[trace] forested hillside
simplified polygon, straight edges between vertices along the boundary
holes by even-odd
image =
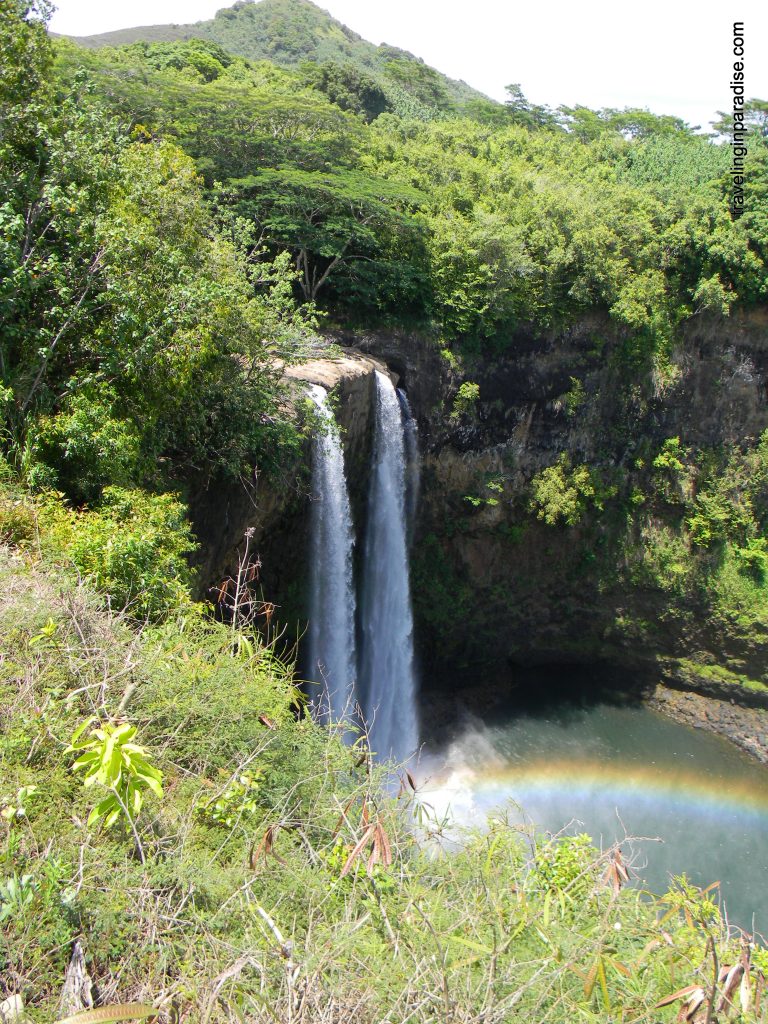
[[[636,530],[650,556],[631,580],[640,592],[712,591],[724,622],[762,649],[768,567],[767,440],[708,450],[672,436],[655,448],[634,433],[637,409],[661,408],[680,372],[674,353],[687,324],[759,308],[768,290],[768,151],[764,102],[751,102],[750,205],[738,221],[729,213],[729,150],[676,120],[637,111],[538,108],[511,86],[507,105],[492,103],[393,47],[373,47],[303,0],[239,3],[199,26],[116,36],[94,50],[47,36],[45,0],[9,0],[0,10],[0,669],[0,1009],[6,1019],[49,1021],[89,1006],[144,1000],[168,1021],[505,1021],[520,1013],[538,1021],[671,1019],[682,1000],[690,1019],[726,1012],[742,978],[742,1020],[757,1020],[766,952],[740,943],[708,895],[681,879],[658,899],[630,889],[620,852],[594,850],[584,836],[550,840],[500,819],[455,847],[449,823],[420,801],[407,772],[395,799],[362,736],[352,745],[307,717],[290,646],[275,633],[271,600],[247,562],[220,586],[216,608],[198,598],[214,580],[195,578],[198,544],[189,501],[261,478],[306,494],[307,479],[293,470],[317,419],[284,374],[287,365],[329,350],[329,334],[374,327],[421,339],[452,381],[450,403],[424,411],[424,420],[467,449],[505,413],[501,399],[486,410],[477,377],[505,365],[522,333],[556,341],[594,315],[610,325],[611,342],[590,337],[594,358],[611,367],[619,411],[598,450],[562,452],[511,496],[509,478],[488,473],[445,520],[446,537],[466,532],[461,515],[505,503],[504,541],[516,545],[524,528],[551,528],[555,548],[585,519],[606,537],[619,519]],[[426,611],[451,633],[467,589],[446,567],[434,532],[414,555]],[[558,401],[576,418],[590,389],[574,374]],[[67,967],[81,957],[88,979],[60,1000]],[[643,516],[660,529],[649,541]]]
[[[552,111],[529,104],[515,86],[505,107],[488,101],[460,112],[422,94],[418,110],[391,103],[366,74],[338,60],[283,70],[271,62],[250,63],[233,57],[217,44],[193,40],[102,49],[87,54],[60,43],[58,65],[65,82],[83,65],[90,70],[96,91],[128,122],[178,142],[194,159],[221,207],[241,213],[270,247],[289,251],[307,273],[305,295],[348,317],[412,316],[435,325],[444,336],[470,342],[494,338],[500,345],[517,323],[564,324],[597,305],[644,336],[659,352],[683,319],[707,309],[726,311],[734,301],[757,302],[764,290],[765,225],[760,200],[766,174],[760,103],[753,107],[756,134],[751,163],[755,200],[745,218],[735,223],[727,212],[729,150],[693,133],[680,121],[639,111],[591,111],[578,107]],[[246,5],[236,11],[236,18],[256,17],[267,4]],[[409,68],[402,79],[413,99],[420,74]],[[307,5],[294,9],[299,24]]]
[[[487,101],[483,95],[464,83],[451,80],[407,51],[386,44],[376,47],[342,24],[309,0],[263,0],[259,3],[243,0],[219,11],[213,19],[191,25],[165,25],[123,30],[79,39],[78,43],[87,47],[120,46],[132,43],[172,42],[199,39],[218,45],[229,53],[254,61],[267,60],[281,67],[311,64],[320,65],[319,74],[330,65],[332,76],[343,68],[342,79],[347,75],[364,81],[368,87],[374,87],[387,106],[412,105],[412,111],[431,108],[455,110],[470,101]]]

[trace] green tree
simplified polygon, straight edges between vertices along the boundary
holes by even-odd
[[[284,168],[279,170],[263,170],[246,178],[230,182],[230,197],[241,214],[254,222],[272,244],[292,251],[299,274],[299,284],[305,300],[313,301],[331,276],[346,275],[354,292],[357,280],[365,275],[365,265],[375,261],[386,261],[401,234],[418,240],[419,227],[411,212],[422,198],[415,190],[355,171],[315,172]]]
[[[753,97],[744,104],[745,124],[750,140],[756,137],[768,138],[768,101]],[[721,136],[732,139],[734,127],[733,113],[729,112],[718,111],[718,119],[710,124],[715,136]]]
[[[530,506],[539,519],[550,525],[564,524],[570,526],[578,524],[584,515],[590,503],[601,508],[596,482],[588,466],[582,465],[572,466],[568,455],[563,453],[556,462],[543,470],[533,478],[531,486],[532,494]]]
[[[327,61],[320,64],[308,63],[301,65],[301,71],[305,82],[326,95],[330,101],[341,108],[362,115],[369,121],[393,108],[384,90],[374,78],[352,65],[344,65],[331,61]]]
[[[505,86],[508,97],[506,104],[509,119],[514,123],[530,129],[560,129],[557,114],[548,107],[531,103],[523,94],[520,84],[516,83]]]

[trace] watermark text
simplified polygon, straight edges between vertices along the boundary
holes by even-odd
[[[747,137],[749,129],[745,117],[745,43],[744,22],[738,21],[732,25],[733,58],[731,82],[733,121],[731,145],[732,149],[732,165],[730,171],[732,184],[730,208],[734,218],[739,218],[745,211],[746,169],[746,159],[748,154]]]

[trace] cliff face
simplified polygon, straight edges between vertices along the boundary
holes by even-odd
[[[659,499],[659,472],[652,467],[665,442],[677,437],[685,450],[716,453],[755,442],[768,425],[768,316],[765,310],[727,320],[692,320],[662,373],[639,366],[609,319],[598,316],[562,333],[517,332],[502,355],[465,361],[463,367],[441,357],[434,343],[396,333],[355,338],[358,348],[382,357],[401,374],[419,420],[424,458],[421,512],[413,568],[417,631],[426,685],[475,687],[484,679],[506,690],[524,666],[607,663],[650,683],[660,678],[712,692],[729,692],[732,685],[767,682],[764,620],[752,607],[748,628],[740,614],[711,616],[706,599],[706,580],[695,582],[694,559],[708,558],[707,572],[714,573],[724,553],[716,543],[701,556],[684,535],[684,507]],[[576,524],[542,522],[532,507],[532,483],[565,456],[569,466],[588,466],[596,491]],[[668,534],[676,539],[680,576],[691,580],[684,587],[660,569]],[[469,410],[453,408],[461,380],[477,383],[480,396]]]
[[[338,343],[359,353],[337,363],[321,361],[290,371],[295,377],[336,389],[358,537],[362,535],[370,446],[374,366],[385,364],[405,388],[418,421],[423,459],[421,503],[411,571],[423,684],[442,689],[493,686],[506,693],[526,666],[610,665],[649,683],[661,678],[718,693],[746,684],[756,693],[767,682],[768,618],[757,584],[748,610],[741,595],[714,614],[706,590],[727,557],[722,543],[695,549],[685,525],[702,477],[683,473],[670,484],[655,466],[666,442],[679,439],[680,451],[716,454],[754,444],[768,425],[768,312],[759,311],[729,320],[692,320],[665,367],[652,372],[606,317],[598,316],[560,333],[517,332],[502,353],[459,362],[431,340],[403,332],[339,335]],[[255,528],[265,596],[277,602],[293,633],[305,614],[309,447],[277,486],[257,480],[251,488],[201,496],[194,510],[205,544],[204,578],[213,582],[236,564],[235,550],[247,525]],[[581,510],[570,522],[553,514],[549,522],[532,498],[545,470],[564,466],[554,504],[571,498]],[[477,384],[477,400],[455,402],[463,381]]]

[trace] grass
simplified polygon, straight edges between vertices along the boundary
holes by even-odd
[[[153,626],[105,609],[103,599],[66,566],[41,558],[39,545],[27,537],[25,546],[0,550],[0,1001],[21,997],[31,1021],[55,1021],[72,950],[81,949],[89,994],[99,1006],[138,1001],[156,1006],[163,1021],[226,1022],[457,1022],[612,1020],[630,1022],[672,1020],[677,1006],[655,1007],[680,988],[699,985],[713,1009],[723,994],[711,984],[715,964],[738,965],[741,935],[722,920],[710,896],[680,880],[661,898],[624,886],[618,851],[594,849],[588,837],[544,837],[499,817],[484,831],[459,832],[422,802],[405,772],[399,796],[367,755],[364,738],[352,749],[305,716],[291,668],[255,637],[213,622],[195,605]],[[130,822],[86,824],[90,810],[107,791],[103,785],[84,788],[67,749],[75,730],[92,717],[104,723],[131,722],[147,755],[162,773],[163,798],[150,793]],[[751,992],[757,992],[762,949],[755,948]]]

